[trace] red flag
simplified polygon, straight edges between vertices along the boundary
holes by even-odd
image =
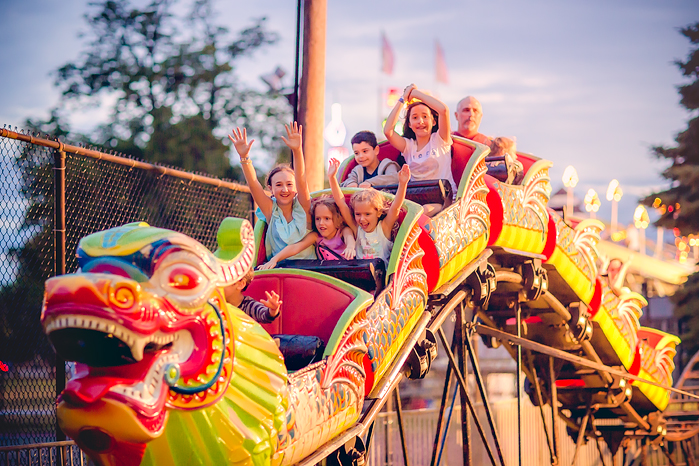
[[[448,84],[448,76],[446,62],[445,58],[444,51],[439,41],[435,41],[436,49],[436,59],[435,63],[436,81],[443,83]]]
[[[381,54],[382,60],[381,69],[383,73],[390,75],[392,74],[394,65],[394,55],[393,50],[384,33],[382,31],[381,36]]]

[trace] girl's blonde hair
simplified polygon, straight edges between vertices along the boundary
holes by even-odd
[[[515,141],[509,138],[505,137],[496,137],[492,142],[490,147],[491,151],[490,155],[495,156],[507,154],[516,155],[516,145]]]
[[[380,192],[373,188],[368,188],[354,193],[350,199],[350,205],[353,211],[357,202],[367,202],[378,210],[380,218],[386,214],[388,208],[386,204],[386,200]]]
[[[335,227],[340,231],[344,225],[344,222],[341,214],[334,200],[331,196],[324,195],[320,197],[312,199],[311,204],[310,211],[312,230],[319,233],[315,223],[315,213],[316,209],[320,204],[326,207],[330,210],[333,217]]]

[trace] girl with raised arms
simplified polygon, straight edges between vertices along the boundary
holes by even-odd
[[[229,137],[239,155],[244,175],[258,209],[256,213],[257,217],[267,223],[268,229],[265,238],[265,247],[268,260],[279,253],[287,246],[301,241],[307,234],[310,215],[310,192],[306,180],[304,159],[302,149],[302,127],[295,122],[285,126],[287,137],[282,136],[282,139],[292,152],[294,163],[294,170],[287,165],[278,165],[269,172],[266,183],[272,193],[272,197],[268,196],[257,178],[255,170],[249,157],[249,152],[254,140],[248,142],[246,129],[236,128]],[[307,248],[294,255],[293,259],[314,259],[315,255],[312,248]]]
[[[451,148],[452,142],[448,107],[444,103],[420,90],[412,83],[405,88],[403,96],[399,99],[388,117],[384,127],[384,133],[391,145],[401,152],[415,180],[433,180],[444,179],[448,180],[452,187],[452,193],[456,194],[458,188],[453,178],[451,167]],[[403,130],[403,136],[398,135],[394,130],[404,104],[411,99],[419,99],[408,105]],[[423,206],[426,215],[433,216],[441,210],[442,206],[438,204],[428,204]]]
[[[390,239],[393,226],[397,220],[406,194],[407,185],[411,175],[409,165],[404,165],[398,174],[399,186],[394,199],[390,207],[386,208],[386,200],[377,190],[370,188],[355,192],[350,199],[351,210],[348,206],[336,177],[340,162],[336,159],[331,159],[328,175],[333,197],[346,223],[356,235],[356,258],[362,259],[380,258],[388,263],[393,243]]]

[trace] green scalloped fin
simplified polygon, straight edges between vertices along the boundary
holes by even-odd
[[[236,258],[242,252],[244,247],[240,232],[244,219],[231,217],[225,217],[220,225],[217,234],[217,241],[219,248],[213,253],[217,258],[224,261],[230,261]]]

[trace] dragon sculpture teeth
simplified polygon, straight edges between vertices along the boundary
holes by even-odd
[[[54,331],[69,328],[74,328],[101,331],[113,336],[120,340],[124,341],[128,345],[134,360],[139,361],[143,359],[144,350],[149,344],[153,343],[161,347],[177,341],[182,337],[186,337],[189,341],[184,348],[189,350],[190,354],[192,349],[191,338],[187,332],[165,333],[160,331],[151,335],[140,335],[123,326],[103,318],[74,315],[74,316],[70,315],[58,318],[51,318],[44,324],[45,332],[50,333]],[[185,351],[178,351],[186,360],[189,356]]]

